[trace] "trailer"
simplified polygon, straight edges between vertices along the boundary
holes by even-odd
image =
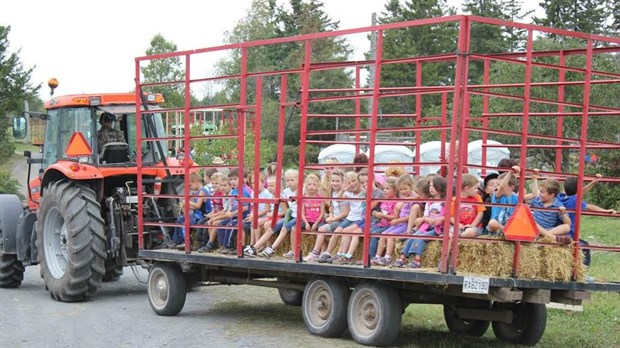
[[[598,86],[619,86],[618,73],[594,70],[593,60],[620,52],[619,39],[472,16],[461,15],[242,43],[136,58],[136,90],[145,91],[160,85],[183,84],[186,93],[185,116],[195,107],[223,108],[228,118],[224,123],[234,125],[228,134],[192,136],[185,132],[184,152],[189,152],[189,142],[223,138],[236,139],[235,156],[223,166],[255,175],[259,174],[261,149],[266,140],[261,135],[261,126],[272,120],[263,115],[264,99],[277,97],[279,104],[276,164],[276,198],[282,190],[283,148],[288,117],[299,117],[299,188],[294,199],[300,207],[306,199],[301,184],[306,173],[325,169],[324,162],[308,163],[305,154],[307,144],[335,144],[337,134],[349,133],[355,140],[344,143],[369,148],[369,162],[361,164],[340,163],[329,166],[367,168],[370,183],[374,182],[376,167],[433,165],[446,168],[448,184],[444,203],[459,205],[463,170],[498,171],[496,163],[487,161],[486,151],[472,164],[465,144],[478,139],[480,148],[513,149],[521,168],[533,168],[528,160],[535,151],[550,150],[557,165],[578,152],[576,165],[540,170],[541,175],[578,178],[577,199],[583,199],[582,184],[594,176],[586,174],[584,158],[588,150],[611,151],[620,149],[618,139],[597,139],[588,133],[588,126],[602,116],[618,119],[620,108],[591,98],[590,91]],[[583,250],[620,252],[619,246],[584,246],[579,243],[581,208],[570,211],[576,214],[568,281],[529,279],[521,270],[525,248],[530,245],[554,248],[568,247],[537,240],[538,229],[527,219],[529,208],[519,205],[511,226],[506,226],[506,239],[448,237],[417,237],[440,242],[440,263],[419,269],[374,267],[369,262],[370,230],[366,223],[362,235],[338,234],[344,237],[360,238],[358,264],[339,265],[304,262],[302,257],[318,232],[300,229],[301,211],[298,211],[293,259],[245,257],[243,251],[247,236],[243,232],[241,209],[237,215],[236,255],[192,252],[192,232],[185,234],[184,250],[144,248],[143,229],[163,226],[191,231],[218,226],[186,223],[178,224],[143,218],[141,202],[147,199],[161,199],[162,195],[137,190],[139,256],[149,268],[148,299],[155,314],[173,317],[183,309],[189,288],[207,284],[244,284],[277,288],[284,304],[301,306],[306,329],[312,334],[324,337],[337,337],[347,329],[359,344],[382,346],[392,344],[399,334],[402,314],[410,303],[442,304],[447,327],[452,333],[481,337],[491,325],[497,339],[516,344],[535,345],[545,333],[548,303],[580,304],[595,291],[620,292],[618,281],[588,282],[579,273]],[[456,27],[455,50],[431,55],[382,56],[391,32],[418,27]],[[501,277],[462,271],[459,248],[460,243],[505,243],[512,247],[510,275]],[[375,36],[377,45],[367,61],[314,61],[313,46],[316,42],[343,38],[354,33]],[[526,34],[515,52],[471,52],[471,28],[480,25],[522,29]],[[378,140],[377,133],[411,132],[412,162],[375,162],[375,147],[395,144]],[[185,81],[141,83],[140,68],[149,62],[177,57],[186,62]],[[271,70],[251,69],[248,61],[267,47],[272,50],[293,45],[300,46],[304,56],[296,64]],[[190,106],[190,94],[208,81],[232,82],[238,99],[225,104]],[[238,73],[222,76],[191,70],[189,63],[213,53],[231,51],[241,59]],[[533,44],[535,31],[583,40],[581,46],[571,50],[535,51]],[[382,69],[416,69],[413,79],[397,86],[382,84]],[[454,74],[444,84],[430,85],[422,79],[424,67],[439,65]],[[391,98],[409,98],[412,110],[399,114],[379,113],[379,104]],[[351,77],[349,86],[319,86],[309,83],[314,75],[332,73]],[[424,162],[420,155],[422,134],[443,145],[436,162]],[[261,188],[255,180],[252,197],[233,197],[256,212],[258,203],[274,203],[276,213],[283,199],[257,198]],[[524,75],[508,83],[495,78],[497,67],[517,67]],[[527,126],[536,118],[547,118],[558,128],[546,133]],[[335,103],[349,107],[350,113],[329,114],[317,107]],[[356,120],[348,124],[341,122],[335,130],[315,121],[332,117]],[[558,72],[552,81],[539,81],[532,73],[534,68]],[[551,100],[534,93],[534,89],[551,88],[561,91]],[[185,162],[174,168],[189,171],[216,166]],[[580,102],[565,99],[566,85],[579,89]],[[563,132],[563,123],[576,119],[581,128],[578,133]],[[149,169],[137,151],[138,187],[142,187],[141,171]],[[494,120],[517,118],[516,128],[498,127]],[[577,55],[584,59],[584,67],[567,66],[566,58]],[[519,176],[519,201],[523,200],[526,175]],[[398,127],[381,123],[388,118],[406,119]],[[140,133],[140,107],[137,108],[137,139],[148,139]],[[190,200],[188,181],[183,195],[163,197]],[[279,93],[269,95],[264,86],[266,79]],[[620,182],[618,177],[604,177],[599,180],[615,185]],[[475,66],[482,70],[479,83],[469,68]],[[510,101],[509,110],[499,108],[495,101]],[[374,82],[367,86],[360,84],[364,73]],[[253,153],[246,154],[247,139],[253,139]],[[369,193],[363,199],[368,207],[376,201]],[[567,70],[579,78],[565,81]],[[540,111],[539,105],[550,106],[556,111]],[[190,216],[189,204],[184,205],[183,215]],[[488,140],[502,135],[501,144]],[[370,209],[366,209],[365,220],[370,221]],[[411,235],[391,235],[408,240]],[[368,111],[361,108],[370,99]],[[244,192],[241,180],[237,192]],[[450,227],[446,218],[444,231]],[[191,121],[185,117],[186,129]],[[595,47],[595,41],[606,45]]]

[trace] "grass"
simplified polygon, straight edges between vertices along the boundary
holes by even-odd
[[[305,329],[300,308],[281,305],[276,290],[259,288],[252,290],[255,295],[250,299],[235,294],[234,288],[225,287],[230,294],[229,301],[217,303],[215,311],[217,315],[230,316],[236,319],[226,325],[223,329],[227,336],[232,337],[247,335],[256,337],[256,342],[262,342],[270,337],[285,337],[288,345],[310,347],[348,347],[355,346],[348,332],[335,339],[326,339],[309,335]],[[575,312],[553,309],[549,309],[545,334],[537,346],[542,347],[620,347],[620,296],[616,293],[594,292],[591,301],[584,302],[584,312]],[[450,334],[444,322],[442,305],[411,304],[402,317],[401,333],[394,345],[400,347],[516,347],[497,341],[491,328],[482,338],[460,337]],[[592,244],[620,245],[620,218],[584,217],[582,221],[582,237]],[[599,280],[620,281],[620,253],[596,251],[592,253],[592,264],[589,274]]]

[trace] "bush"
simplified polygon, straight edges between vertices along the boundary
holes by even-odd
[[[16,195],[23,201],[25,201],[25,197],[19,192],[20,185],[18,181],[11,177],[10,173],[5,171],[0,171],[0,194],[12,194]]]

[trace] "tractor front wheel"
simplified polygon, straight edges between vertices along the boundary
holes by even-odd
[[[40,204],[39,221],[37,225],[37,245],[39,252],[40,269],[45,285],[53,299],[64,302],[72,302],[81,301],[94,294],[101,285],[102,278],[105,273],[104,263],[106,258],[104,227],[104,221],[101,216],[101,207],[96,198],[95,192],[90,189],[65,180],[52,183],[46,188]]]

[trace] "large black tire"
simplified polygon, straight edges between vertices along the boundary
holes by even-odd
[[[294,306],[301,306],[303,301],[303,296],[304,292],[302,291],[291,289],[285,289],[279,288],[278,291],[280,297],[283,303],[287,305]]]
[[[498,307],[507,309],[512,308],[514,317],[512,323],[493,322],[492,325],[495,335],[499,340],[511,343],[532,346],[536,344],[543,336],[546,326],[547,313],[545,304],[525,303],[521,302],[516,304],[505,304],[497,303]]]
[[[37,247],[39,251],[40,268],[44,283],[53,299],[64,302],[72,302],[81,301],[94,294],[101,285],[102,278],[105,273],[104,262],[106,258],[104,226],[104,221],[101,216],[101,208],[96,198],[95,192],[90,189],[65,180],[50,184],[46,189],[45,193],[41,199],[39,217],[37,225]]]
[[[457,312],[457,306],[453,305],[444,305],[444,318],[447,326],[450,331],[451,332],[458,335],[464,335],[476,337],[480,337],[484,335],[490,326],[490,321],[480,320],[471,320],[459,318]],[[489,305],[487,309],[491,306]]]
[[[18,260],[16,254],[4,254],[0,252],[0,288],[16,288],[20,286],[22,282],[24,277],[24,273],[25,269],[22,262]]]
[[[180,268],[175,264],[171,264],[157,263],[150,268],[148,279],[148,294],[149,302],[153,310],[160,316],[173,316],[179,313],[182,309],[185,303],[187,290],[186,285],[186,280],[182,273]]]
[[[117,266],[115,260],[111,259],[107,259],[104,264],[105,268],[105,273],[101,280],[104,282],[111,282],[118,281],[123,274],[124,274],[122,266]]]
[[[321,277],[313,279],[307,283],[303,293],[302,310],[304,320],[306,327],[310,333],[323,337],[338,337],[343,333],[347,326],[346,315],[347,302],[350,295],[350,288],[344,281],[334,278],[326,278]]]
[[[384,346],[392,344],[398,336],[401,325],[402,313],[400,296],[396,290],[387,286],[367,282],[363,282],[356,287],[349,300],[347,320],[350,332],[355,341],[361,344],[373,346]]]

